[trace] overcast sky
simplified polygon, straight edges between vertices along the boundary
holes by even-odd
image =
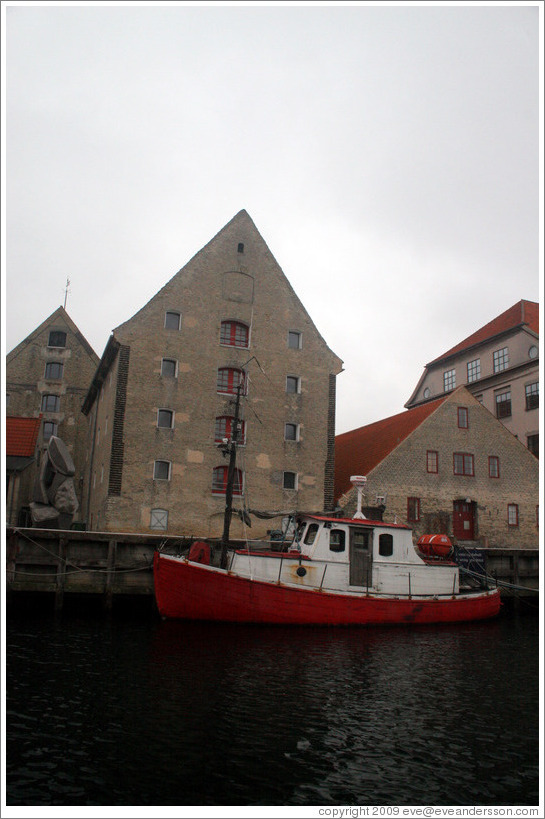
[[[66,278],[70,279],[67,311],[100,356],[112,329],[131,317],[241,209],[246,209],[331,349],[345,362],[338,380],[337,433],[401,412],[427,363],[521,299],[539,301],[539,5],[467,6],[241,4],[36,4],[4,3],[6,169],[4,342],[8,352],[63,303]]]

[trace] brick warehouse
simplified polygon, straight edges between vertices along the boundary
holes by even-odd
[[[484,545],[513,548],[536,548],[538,541],[539,464],[536,457],[487,409],[463,386],[448,395],[372,424],[337,436],[335,494],[339,503],[349,515],[356,509],[356,491],[350,488],[350,475],[362,474],[367,477],[365,501],[367,505],[385,505],[384,519],[410,525],[417,537],[425,533],[446,533],[461,541],[478,541]]]
[[[227,464],[219,446],[231,433],[237,384],[242,384],[241,419],[235,508],[285,512],[293,509],[328,510],[333,508],[335,412],[335,383],[343,362],[329,349],[246,211],[242,210],[133,317],[113,331],[83,404],[83,412],[90,420],[82,514],[90,530],[158,532],[216,536],[222,534]],[[252,518],[251,538],[280,524]],[[237,516],[233,517],[232,536],[243,537],[245,528]]]

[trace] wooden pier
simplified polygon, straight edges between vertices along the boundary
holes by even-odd
[[[6,527],[6,577],[8,594],[11,598],[19,592],[34,593],[48,593],[53,595],[55,609],[62,609],[65,595],[92,595],[101,597],[105,609],[111,609],[114,598],[154,597],[153,559],[154,551],[162,547],[169,551],[189,543],[190,539],[144,534],[112,533]],[[487,574],[498,581],[504,597],[536,597],[539,591],[539,549],[509,549],[489,547],[485,549]]]

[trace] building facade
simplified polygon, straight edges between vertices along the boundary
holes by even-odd
[[[538,458],[539,452],[539,304],[522,300],[438,358],[427,364],[415,390],[405,406],[410,408],[449,393],[457,387],[464,385],[492,413]]]
[[[340,435],[336,439],[336,498],[347,514],[352,514],[356,508],[356,490],[351,488],[350,475],[366,476],[365,501],[366,506],[384,506],[384,520],[407,524],[413,528],[414,535],[445,533],[460,542],[471,541],[487,546],[518,548],[538,548],[539,462],[526,447],[463,386],[449,394],[397,415]]]
[[[7,414],[11,416],[34,418],[42,417],[41,449],[45,447],[52,435],[60,437],[67,446],[76,467],[75,486],[80,508],[84,466],[86,462],[87,430],[87,419],[81,412],[82,404],[100,359],[91,347],[63,307],[59,308],[6,356],[6,398]]]
[[[29,505],[32,499],[32,494],[35,480],[38,474],[39,456],[42,446],[42,416],[32,418],[6,416],[6,524],[17,526],[27,526],[31,525]]]
[[[234,498],[233,537],[256,537],[279,524],[246,514],[251,510],[267,513],[289,511],[298,508],[321,510],[333,508],[335,404],[335,380],[343,365],[339,358],[328,348],[248,214],[243,209],[133,317],[113,331],[82,408],[90,420],[83,513],[89,528],[111,531],[163,531],[167,534],[215,536],[222,535],[228,463],[224,453],[234,434],[237,392],[240,397]]]

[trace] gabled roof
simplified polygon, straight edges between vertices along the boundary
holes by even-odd
[[[335,441],[335,484],[334,495],[336,500],[351,487],[350,476],[356,474],[366,475],[388,455],[435,411],[448,397],[444,396],[393,416],[336,436]]]
[[[38,436],[42,420],[41,414],[38,418],[19,417],[9,416],[6,417],[6,456],[28,457],[33,458],[35,453]]]
[[[98,356],[66,311],[61,305],[43,322],[12,350],[8,354],[6,358],[7,364],[18,355],[21,351],[25,349],[30,342],[48,328],[57,324],[64,326],[71,331],[88,355],[93,358],[98,362]]]
[[[491,339],[525,325],[538,336],[539,334],[539,303],[522,300],[504,312],[443,354],[426,365],[428,367],[477,344],[481,344]]]

